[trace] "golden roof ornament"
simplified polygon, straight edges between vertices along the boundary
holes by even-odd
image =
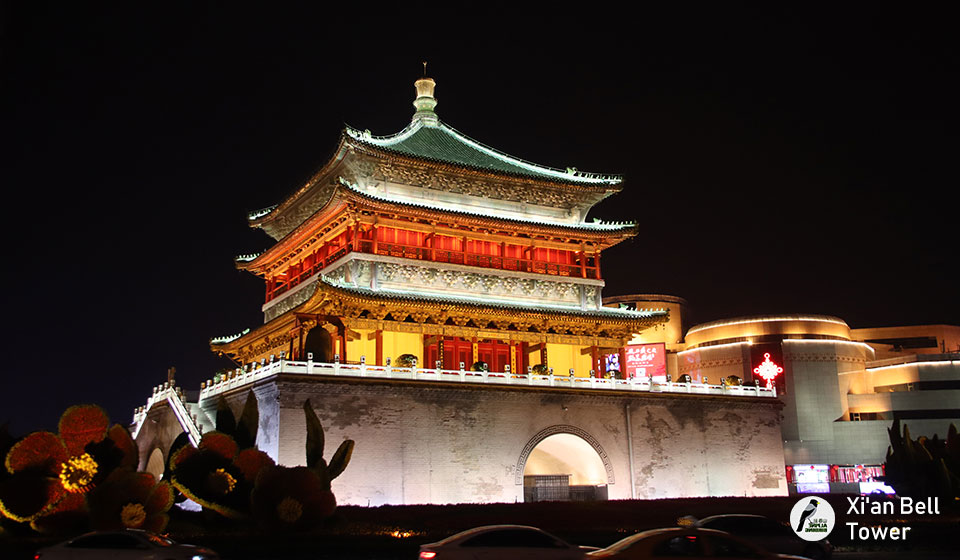
[[[416,111],[413,117],[413,121],[419,121],[424,125],[431,126],[435,126],[439,124],[439,120],[434,110],[437,104],[434,94],[436,83],[433,79],[426,76],[426,67],[427,63],[423,61],[424,75],[414,83],[417,92],[417,96],[413,103]]]

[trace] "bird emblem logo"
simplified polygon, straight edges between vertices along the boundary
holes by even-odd
[[[806,520],[812,515],[816,512],[819,502],[815,499],[810,499],[806,506],[804,508],[801,515],[797,526],[795,530],[796,532],[800,532],[802,529]]]
[[[833,529],[835,522],[835,513],[831,505],[824,498],[806,497],[799,500],[793,507],[790,514],[790,526],[799,537],[808,541],[818,541],[827,537]]]

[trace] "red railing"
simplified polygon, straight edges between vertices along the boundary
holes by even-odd
[[[595,279],[598,277],[596,266],[583,266],[576,264],[565,264],[515,257],[506,257],[451,250],[437,249],[380,242],[377,246],[376,254],[431,261],[507,270],[554,275],[580,277]],[[361,240],[359,251],[366,253],[373,253],[373,243],[369,240]]]
[[[558,276],[599,279],[599,271],[596,265],[565,264],[515,257],[496,256],[460,251],[437,249],[393,243],[378,242],[375,250],[373,240],[362,239],[350,242],[342,247],[329,249],[331,253],[316,259],[314,266],[305,266],[299,272],[293,267],[287,271],[290,277],[284,284],[275,284],[272,289],[268,280],[267,287],[266,302],[274,299],[345,255],[355,250],[362,253],[383,255],[409,259],[456,264],[479,267]]]

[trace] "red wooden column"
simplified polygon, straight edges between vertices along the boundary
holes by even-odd
[[[290,359],[295,360],[301,360],[303,356],[303,342],[304,338],[303,327],[301,326],[297,328],[297,334],[296,343],[295,347],[291,351]],[[293,344],[293,340],[291,340],[291,344]]]
[[[444,345],[445,347],[444,338],[442,334],[437,336],[437,343],[438,347],[437,354],[437,359],[440,363],[441,370],[445,364]]]
[[[375,354],[376,352],[375,361],[375,365],[380,366],[384,366],[383,359],[383,332],[380,328],[375,331]]]
[[[601,273],[600,262],[600,251],[597,251],[595,254],[596,279],[600,280],[601,279],[602,279]]]

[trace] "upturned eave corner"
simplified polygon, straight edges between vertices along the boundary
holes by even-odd
[[[349,138],[344,128],[340,135],[338,144],[332,155],[318,170],[314,172],[304,184],[277,204],[268,207],[248,214],[248,226],[252,228],[263,229],[274,221],[298,200],[311,190],[327,176],[344,157],[350,149],[348,142]]]

